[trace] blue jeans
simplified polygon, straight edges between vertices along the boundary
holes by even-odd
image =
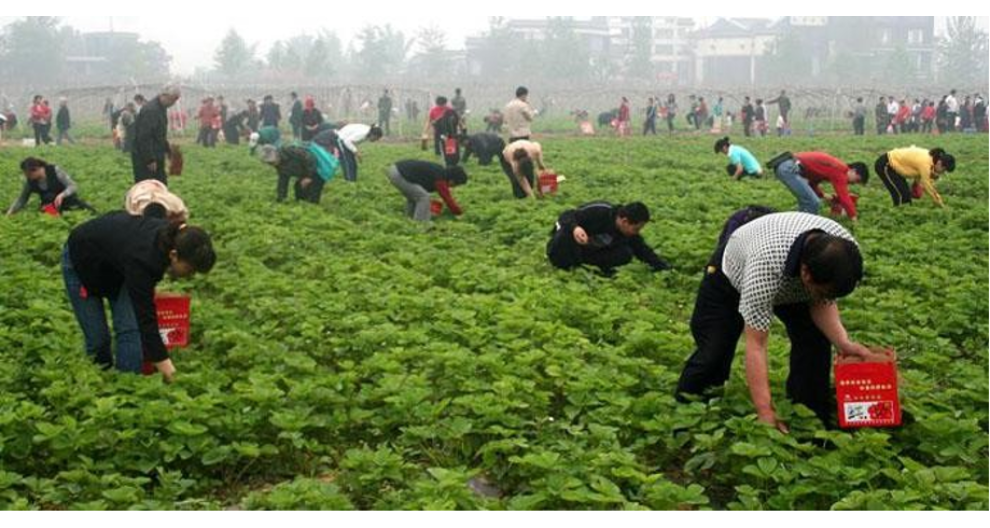
[[[340,161],[344,175],[345,180],[349,182],[356,182],[358,170],[357,160],[355,154],[348,150],[341,140],[338,145],[341,154]]]
[[[790,191],[798,200],[799,211],[812,214],[818,214],[821,203],[821,199],[816,194],[806,179],[801,176],[800,169],[797,163],[793,160],[787,160],[778,165],[775,171],[777,177]]]
[[[76,318],[83,332],[86,352],[98,364],[106,368],[116,365],[117,370],[124,372],[141,373],[143,357],[139,328],[129,295],[123,286],[116,298],[109,299],[117,345],[115,362],[111,352],[111,339],[102,298],[90,295],[83,299],[81,294],[82,284],[72,265],[67,246],[63,249],[62,262],[62,270],[67,293]]]

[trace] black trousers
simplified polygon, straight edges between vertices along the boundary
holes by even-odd
[[[150,179],[155,179],[167,185],[167,177],[165,167],[165,156],[163,155],[156,160],[157,166],[156,171],[150,171],[147,167],[144,162],[138,159],[136,153],[132,149],[132,162],[134,178],[134,183]]]
[[[737,344],[744,331],[744,322],[739,312],[740,296],[720,269],[721,252],[716,252],[718,263],[709,266],[700,286],[690,325],[697,349],[689,358],[682,372],[677,389],[677,397],[683,401],[683,395],[703,395],[707,389],[723,385],[728,379]],[[789,375],[786,386],[786,394],[793,401],[807,406],[824,422],[828,421],[833,409],[830,386],[831,344],[813,322],[808,304],[802,303],[774,307],[774,313],[784,323],[791,343]]]
[[[505,159],[503,154],[499,152],[498,157],[502,169],[511,183],[514,197],[518,199],[525,199],[527,196],[525,192],[519,183],[512,170],[511,164]],[[530,172],[523,175],[529,183],[531,188],[534,188],[535,182],[535,176]]]
[[[309,177],[310,184],[304,188],[302,185],[302,178],[297,179],[294,188],[295,199],[298,201],[304,201],[316,204],[319,204],[325,183],[323,179],[318,177]]]
[[[644,136],[650,134],[657,135],[656,126],[656,119],[647,119],[644,124],[643,133]]]
[[[865,117],[857,117],[853,119],[854,135],[861,136],[865,134]]]
[[[565,229],[558,229],[552,235],[546,249],[548,258],[554,267],[567,270],[583,265],[589,265],[596,266],[603,270],[613,269],[630,263],[634,256],[631,248],[625,244],[617,244],[604,248],[592,248],[581,246],[574,240],[572,231]]]
[[[913,197],[911,187],[906,179],[895,171],[890,165],[888,155],[884,154],[878,158],[875,164],[875,170],[877,174],[890,194],[895,207],[905,204],[911,204]]]

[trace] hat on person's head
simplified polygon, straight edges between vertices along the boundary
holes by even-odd
[[[253,151],[256,148],[260,139],[260,134],[257,132],[252,132],[249,137],[249,145]]]
[[[265,145],[260,148],[260,152],[259,156],[260,160],[264,163],[271,164],[277,163],[279,159],[278,149],[276,147],[269,145]]]

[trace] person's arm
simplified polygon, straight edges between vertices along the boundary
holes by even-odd
[[[842,357],[856,357],[863,361],[873,362],[890,360],[889,356],[875,353],[865,346],[850,340],[841,320],[837,304],[833,302],[813,303],[810,307],[810,315],[815,325],[837,350]]]
[[[358,154],[358,149],[354,141],[350,137],[344,136],[340,136],[343,144],[349,151],[355,154]]]
[[[145,357],[156,365],[167,381],[171,381],[171,377],[174,371],[168,352],[163,342],[159,329],[154,301],[156,281],[137,266],[131,266],[125,272],[124,287],[129,295],[140,334],[141,346]]]
[[[438,193],[452,214],[456,216],[463,214],[463,210],[454,199],[451,193],[450,186],[446,180],[438,180],[435,185]]]
[[[586,245],[593,236],[608,231],[615,221],[612,207],[604,204],[591,204],[584,207],[581,207],[573,211],[572,217],[565,220],[574,226],[571,228],[574,239],[581,245]]]
[[[930,173],[930,169],[921,170],[920,182],[926,193],[930,195],[935,202],[940,207],[944,207],[945,205],[943,200],[936,188]]]
[[[62,199],[75,195],[78,190],[76,183],[72,180],[71,176],[60,167],[56,167],[56,178],[66,189],[61,193]]]
[[[841,177],[835,178],[832,182],[836,197],[843,208],[851,220],[857,220],[857,211],[855,203],[850,195],[847,177],[843,174]]]
[[[509,165],[513,176],[516,180],[520,187],[525,193],[527,198],[534,197],[533,189],[529,182],[522,173],[521,166],[513,156],[514,152],[509,152],[503,151],[503,156]]]
[[[656,254],[654,250],[649,246],[641,236],[638,235],[631,238],[629,242],[634,255],[640,261],[645,263],[654,271],[660,271],[667,270],[671,268],[670,264]]]
[[[767,351],[769,336],[767,331],[755,329],[747,325],[745,329],[745,360],[747,384],[759,421],[775,427],[783,433],[788,433],[787,425],[778,420],[773,406],[768,374]]]
[[[809,180],[809,186],[818,197],[824,199],[825,195],[820,186],[820,181],[815,181],[813,182]]]
[[[737,163],[736,165],[736,169],[735,173],[733,177],[736,181],[741,180],[744,174],[744,168],[742,164],[741,163]]]
[[[522,173],[518,164],[511,162],[513,168],[513,172],[521,188],[525,193],[527,198],[535,198],[534,191],[528,180]]]
[[[28,182],[26,180],[22,187],[21,193],[11,206],[7,209],[7,216],[12,216],[24,208],[29,200],[31,192],[31,188]]]
[[[772,403],[767,371],[767,346],[770,328],[773,318],[773,300],[777,292],[776,284],[780,281],[779,273],[770,266],[765,264],[759,255],[751,256],[750,261],[744,269],[741,281],[739,312],[745,324],[746,354],[746,378],[752,400],[760,421],[775,426],[785,432],[787,427],[777,421]]]
[[[541,171],[547,171],[544,161],[542,148],[540,148],[535,151],[534,161],[537,166]]]
[[[531,106],[527,104],[522,110],[521,114],[524,119],[529,122],[532,122],[534,118],[534,112]]]

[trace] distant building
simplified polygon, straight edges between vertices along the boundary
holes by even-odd
[[[767,63],[780,39],[791,38],[800,46],[802,56],[807,57],[807,63],[802,64],[800,75],[809,80],[819,78],[830,65],[852,68],[855,63],[868,72],[882,72],[891,56],[899,52],[907,56],[910,78],[919,81],[930,81],[933,75],[935,47],[934,36],[935,17],[783,17],[777,20],[763,19],[719,19],[712,25],[693,34],[694,63],[694,82],[701,84],[736,85],[754,85],[767,82]]]
[[[694,26],[694,19],[679,17],[649,17],[651,30],[651,61],[654,65],[658,80],[677,83],[689,83],[692,57],[690,34]],[[633,37],[634,17],[615,17],[595,16],[588,19],[571,19],[571,26],[592,60],[606,58],[621,72],[633,52]],[[509,19],[505,27],[516,38],[538,42],[547,39],[551,20],[547,18],[537,19]],[[466,41],[466,51],[467,71],[472,75],[481,75],[483,58],[479,52],[484,43],[483,37],[469,37]]]
[[[751,85],[756,84],[763,70],[766,56],[772,52],[774,44],[779,36],[779,32],[770,19],[741,18],[737,19],[720,18],[712,25],[693,33],[694,81],[698,84],[740,85]]]
[[[683,83],[690,83],[691,79],[690,75],[693,50],[690,34],[694,29],[694,22],[693,18],[675,17],[655,17],[650,17],[651,37],[651,60],[657,74],[657,80],[676,84]],[[633,53],[633,39],[634,17],[593,17],[600,23],[604,23],[608,30],[612,58],[620,64],[624,63]]]

